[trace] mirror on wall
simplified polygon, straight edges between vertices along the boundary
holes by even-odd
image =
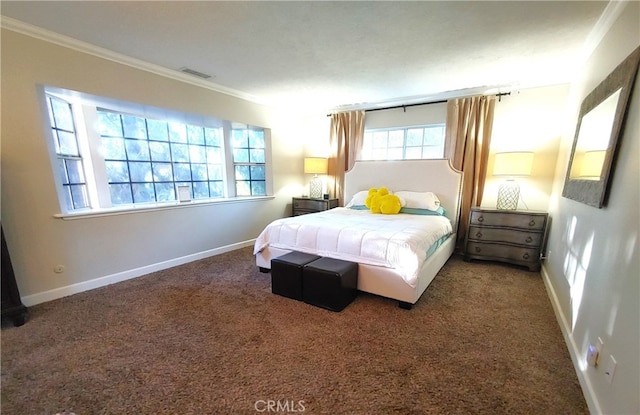
[[[593,109],[583,116],[573,154],[570,171],[570,179],[598,180],[602,177],[602,173],[609,143],[617,106],[620,99],[620,93],[622,89],[620,88]]]
[[[562,195],[567,198],[592,206],[600,208],[606,204],[608,186],[613,170],[618,139],[623,127],[628,101],[638,69],[638,64],[640,60],[640,46],[620,64],[615,70],[584,99],[581,106],[572,150]]]

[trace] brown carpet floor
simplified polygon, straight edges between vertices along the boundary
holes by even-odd
[[[479,262],[467,263],[453,256],[410,312],[397,307],[397,302],[363,293],[342,312],[335,313],[270,293],[270,275],[257,272],[250,248],[246,248],[32,307],[28,322],[22,327],[3,327],[1,335],[1,409],[3,415],[52,414],[65,409],[80,415],[97,414],[247,414],[270,413],[343,414],[582,414],[589,413],[540,275],[504,265]]]

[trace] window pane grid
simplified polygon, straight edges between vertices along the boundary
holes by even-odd
[[[166,122],[121,114],[99,108],[100,129],[113,205],[122,204],[171,201],[176,200],[176,185],[188,185],[191,190],[191,196],[195,199],[218,198],[223,196],[222,187],[216,182],[223,182],[221,177],[209,177],[210,172],[222,171],[223,160],[219,129],[208,128],[176,122]]]
[[[266,156],[265,139],[263,130],[246,129],[233,129],[231,136],[232,154],[234,165],[235,184],[237,196],[249,196],[266,195],[266,175],[265,170]]]
[[[87,99],[82,95],[45,87],[46,114],[49,118],[51,131],[50,155],[58,185],[58,194],[62,210],[69,212],[82,208],[92,208],[88,198],[106,193],[107,199],[96,198],[94,208],[105,208],[125,204],[173,201],[177,199],[177,185],[188,185],[192,199],[225,198],[229,190],[232,195],[266,195],[267,183],[270,179],[266,174],[267,148],[270,140],[264,128],[211,119],[211,128],[183,121],[169,120],[155,108],[148,108],[148,115],[136,115],[120,110],[120,103],[103,107],[95,105],[94,98]],[[235,165],[249,167],[238,171],[236,192],[229,188],[227,177]],[[189,114],[174,113],[176,119],[188,118]],[[77,131],[76,121],[88,131]],[[79,117],[89,117],[84,123]],[[98,121],[93,123],[93,113]],[[94,168],[90,172],[84,168]]]
[[[47,95],[47,100],[52,131],[58,162],[59,171],[62,181],[65,205],[68,210],[74,210],[86,208],[90,206],[87,186],[84,169],[77,139],[75,128],[75,122],[72,109],[71,104],[65,101],[49,95]]]
[[[444,124],[436,124],[424,126],[395,128],[369,130],[365,131],[364,139],[360,157],[361,160],[386,160],[409,159],[425,159],[442,158],[444,155]]]

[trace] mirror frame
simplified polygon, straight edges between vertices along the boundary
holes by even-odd
[[[606,205],[609,186],[614,169],[619,137],[623,130],[627,110],[628,102],[636,76],[640,59],[640,47],[638,47],[588,95],[584,99],[581,106],[576,128],[573,145],[566,175],[562,196],[594,207],[601,208]],[[600,179],[596,180],[589,180],[569,178],[573,164],[581,128],[583,117],[617,91],[621,89],[612,126]]]

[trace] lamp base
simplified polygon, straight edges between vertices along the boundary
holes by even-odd
[[[309,197],[312,198],[318,198],[316,199],[322,198],[323,194],[322,189],[322,181],[316,174],[311,181],[310,184],[310,192]]]
[[[518,184],[515,180],[508,180],[501,184],[498,191],[497,205],[497,209],[504,210],[516,210],[518,206],[519,199],[520,193],[520,188]]]

